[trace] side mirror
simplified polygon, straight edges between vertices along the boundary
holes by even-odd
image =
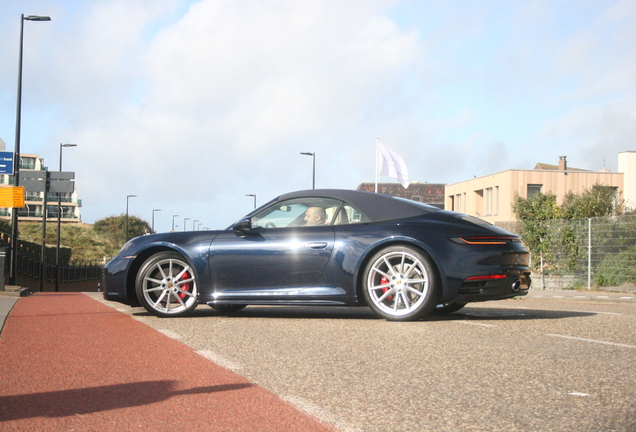
[[[245,218],[236,223],[232,228],[236,236],[242,237],[246,236],[248,233],[252,231],[252,227],[251,220],[250,218]]]

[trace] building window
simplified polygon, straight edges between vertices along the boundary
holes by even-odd
[[[479,190],[475,190],[475,203],[474,207],[476,215],[479,216],[483,216],[485,211],[484,204],[484,191],[485,190],[481,189]]]
[[[456,210],[454,211],[461,212],[462,210],[462,198],[461,194],[457,194],[456,197]]]
[[[36,158],[32,157],[22,157],[21,155],[20,160],[20,169],[31,170],[35,170],[36,168]]]
[[[486,188],[485,191],[485,216],[489,216],[493,214],[493,188]]]
[[[494,191],[494,197],[493,201],[494,201],[493,215],[498,215],[499,199],[499,186],[495,186]]]
[[[416,202],[421,202],[421,196],[412,196],[412,200]]]
[[[541,193],[542,185],[540,184],[528,184],[527,187],[527,197],[528,199],[532,198],[539,193]]]

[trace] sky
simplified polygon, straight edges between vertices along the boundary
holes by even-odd
[[[254,193],[260,206],[282,193],[312,188],[312,158],[299,153],[315,152],[316,188],[355,189],[362,182],[374,182],[376,139],[405,160],[411,181],[451,184],[509,169],[533,169],[537,162],[555,164],[565,155],[571,168],[617,170],[617,154],[636,147],[636,0],[369,0],[0,0],[0,137],[13,152],[15,141],[20,14],[50,16],[51,22],[24,21],[21,154],[40,154],[51,171],[59,170],[60,143],[78,144],[63,151],[63,171],[75,171],[83,223],[127,212],[150,223],[154,212],[156,232],[174,229],[224,229],[252,210]],[[397,182],[394,178],[380,177],[380,182]]]

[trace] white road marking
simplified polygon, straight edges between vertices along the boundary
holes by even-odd
[[[490,324],[480,323],[468,321],[452,321],[452,322],[464,324],[480,326],[487,327],[495,327],[495,325]]]
[[[626,348],[636,349],[636,345],[632,345],[616,343],[612,342],[598,340],[583,338],[576,337],[564,335],[554,334],[547,334],[547,336],[556,337],[573,340],[575,340],[594,343],[607,345],[619,347]]]
[[[243,368],[241,365],[234,363],[215,353],[211,351],[207,350],[199,350],[195,351],[200,355],[225,368],[233,371],[237,371]]]
[[[574,392],[569,392],[568,395],[580,397],[587,397],[590,395],[586,393]]]
[[[175,332],[171,330],[167,329],[156,329],[156,330],[165,335],[173,339],[177,339],[177,340],[182,338],[182,336]]]
[[[310,415],[330,424],[335,426],[340,430],[344,432],[362,432],[360,429],[354,428],[347,424],[339,420],[329,413],[328,412],[305,399],[295,396],[283,396],[284,400]]]

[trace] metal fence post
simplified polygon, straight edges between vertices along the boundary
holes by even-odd
[[[591,290],[591,279],[592,259],[592,218],[588,218],[588,291]]]

